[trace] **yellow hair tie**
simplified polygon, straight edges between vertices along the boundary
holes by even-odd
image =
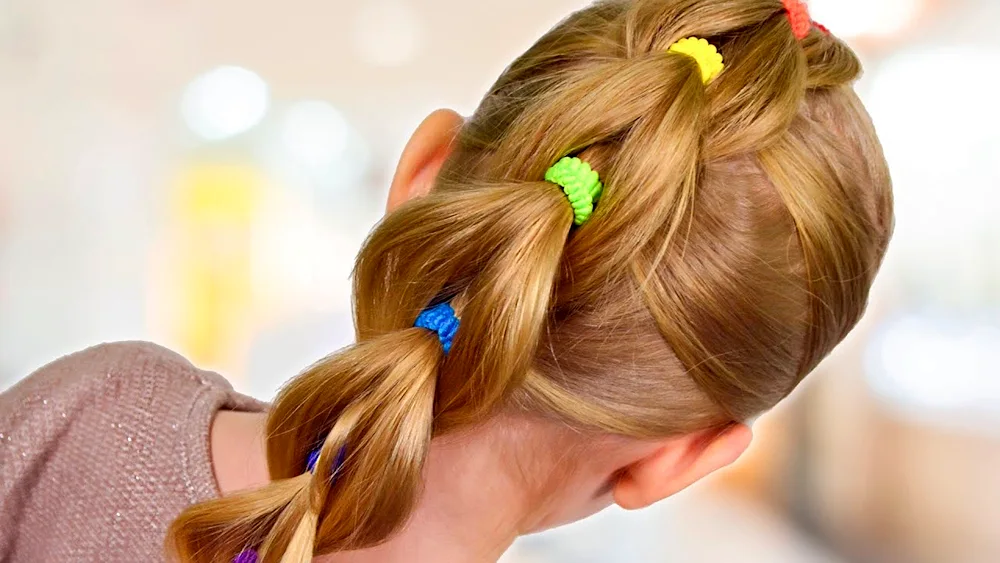
[[[714,45],[710,44],[706,39],[694,37],[690,37],[678,41],[669,47],[669,52],[675,52],[690,56],[695,59],[699,66],[702,74],[703,81],[706,85],[722,72],[725,66],[723,62],[723,57]]]

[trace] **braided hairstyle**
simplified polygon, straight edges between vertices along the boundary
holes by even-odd
[[[610,0],[577,12],[550,31],[504,72],[465,125],[430,195],[407,203],[376,226],[356,260],[353,296],[358,343],[313,365],[284,388],[269,416],[267,446],[270,486],[190,507],[172,525],[167,547],[183,562],[230,562],[245,546],[257,546],[264,563],[306,563],[316,554],[374,546],[402,528],[416,505],[431,438],[483,421],[501,409],[519,409],[588,429],[638,438],[659,438],[718,427],[755,416],[785,398],[859,321],[893,226],[890,179],[873,127],[851,86],[862,70],[854,53],[837,38],[792,18],[782,0]],[[578,156],[599,171],[606,188],[590,221],[576,228],[573,211],[558,187],[544,180],[546,169],[566,155]],[[451,300],[462,322],[447,355],[433,332],[412,326],[423,308]],[[725,56],[725,70],[707,85],[696,60],[669,47],[690,35],[706,38]],[[304,462],[318,446],[321,454],[312,474]],[[333,463],[346,446],[342,465]]]

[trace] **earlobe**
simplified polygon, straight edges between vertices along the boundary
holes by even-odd
[[[421,123],[404,149],[391,185],[386,211],[391,212],[410,199],[425,195],[430,192],[441,168],[453,149],[453,145],[464,122],[463,118],[453,110],[442,109],[434,112]]]
[[[739,423],[718,433],[707,434],[703,433],[689,435],[665,444],[651,454],[623,468],[614,489],[615,503],[627,510],[634,510],[648,507],[681,491],[714,472],[735,462],[749,446],[752,436],[751,428]]]

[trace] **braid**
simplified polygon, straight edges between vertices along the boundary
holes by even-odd
[[[569,17],[510,65],[461,131],[430,195],[404,204],[373,230],[356,261],[353,292],[357,343],[307,369],[281,392],[268,419],[267,460],[273,482],[266,487],[190,507],[170,528],[170,549],[185,563],[228,563],[246,547],[257,547],[262,563],[306,563],[316,554],[365,548],[384,542],[404,526],[419,501],[422,476],[433,438],[483,421],[504,408],[559,417],[574,426],[647,439],[698,431],[746,419],[776,405],[858,322],[893,226],[889,176],[873,128],[849,85],[861,73],[857,58],[842,42],[810,25],[803,5],[787,0],[604,0]],[[462,325],[434,332],[415,320],[428,306],[446,302],[452,305]],[[587,172],[577,158],[599,173],[603,194]],[[547,175],[546,170],[561,160],[566,168]],[[318,450],[313,472],[306,462]]]

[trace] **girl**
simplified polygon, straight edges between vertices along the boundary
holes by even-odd
[[[584,518],[611,504],[637,510],[664,499],[738,458],[751,441],[749,422],[787,396],[859,321],[893,225],[890,180],[872,125],[851,87],[861,68],[852,51],[809,18],[802,4],[789,0],[610,0],[569,16],[506,70],[468,121],[449,111],[437,111],[420,126],[402,155],[389,197],[389,214],[371,234],[357,260],[353,285],[357,344],[316,363],[290,382],[271,407],[237,396],[225,382],[148,343],[106,345],[59,360],[24,381],[1,399],[3,494],[0,516],[0,561],[152,561],[167,557],[183,562],[461,563],[495,561],[517,536]]]

